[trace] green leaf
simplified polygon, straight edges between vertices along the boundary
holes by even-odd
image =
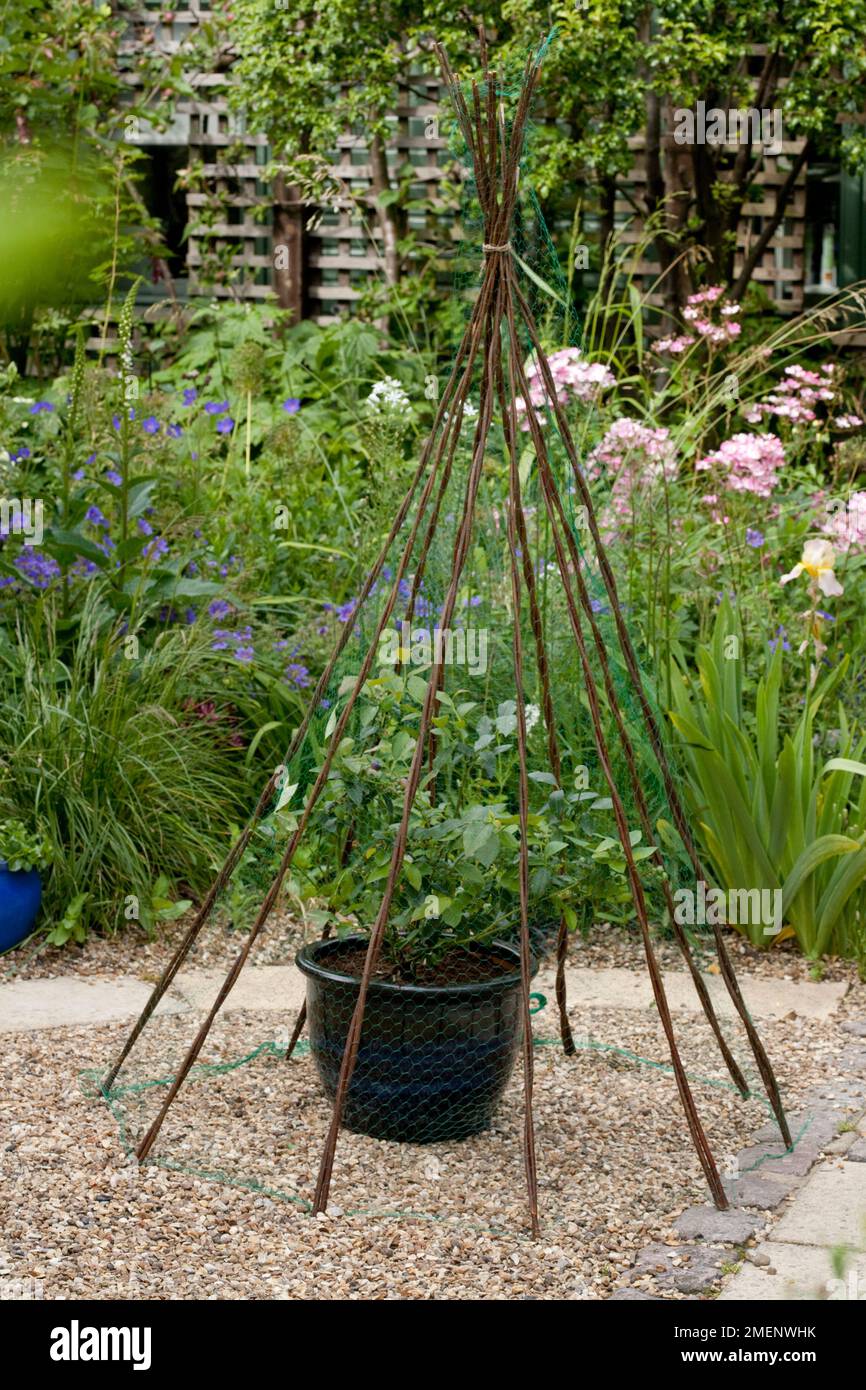
[[[127,496],[127,515],[133,519],[141,516],[151,503],[152,495],[159,481],[156,476],[140,476],[130,481]],[[120,490],[113,488],[115,494]]]
[[[74,531],[68,531],[55,527],[48,527],[45,533],[51,553],[59,560],[68,561],[80,556],[104,566],[106,559],[105,554],[90,540]]]
[[[835,925],[844,906],[850,896],[866,878],[866,849],[860,847],[859,852],[839,866],[833,877],[818,906],[818,919],[815,953],[818,957],[827,951]]]
[[[494,826],[483,822],[468,826],[463,835],[463,847],[467,857],[476,859],[486,867],[490,866],[495,860],[499,852],[500,844],[498,831]]]
[[[425,699],[427,690],[427,683],[420,676],[412,675],[408,679],[406,684],[407,692],[419,703],[423,703]]]
[[[866,763],[843,757],[830,759],[823,768],[824,773],[836,771],[841,771],[866,777]]]
[[[861,849],[860,841],[839,834],[829,834],[819,838],[807,846],[798,856],[783,884],[783,913],[786,913],[805,882],[818,866],[826,860],[835,856],[852,853]]]

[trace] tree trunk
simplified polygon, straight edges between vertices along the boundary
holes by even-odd
[[[382,243],[385,278],[388,285],[398,285],[401,268],[398,246],[400,233],[399,218],[392,203],[382,204],[380,195],[391,190],[391,183],[385,146],[381,136],[377,134],[371,138],[370,149],[371,179],[376,215],[382,234]]]
[[[603,265],[615,227],[616,176],[607,174],[600,179],[600,215],[599,230],[602,264]]]
[[[272,229],[272,239],[274,250],[274,286],[280,307],[291,312],[293,323],[298,323],[303,319],[304,277],[303,255],[304,251],[304,207],[296,187],[287,187],[283,175],[275,178]]]
[[[646,92],[646,127],[645,148],[646,170],[646,202],[647,218],[653,222],[653,242],[659,262],[663,303],[662,331],[670,334],[677,330],[680,301],[677,270],[674,265],[677,253],[671,237],[671,209],[665,171],[662,160],[662,108],[659,95],[649,86]]]

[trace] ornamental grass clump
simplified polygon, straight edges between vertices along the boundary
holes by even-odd
[[[155,883],[163,874],[173,886],[185,885],[193,893],[203,891],[243,803],[244,783],[238,754],[211,726],[187,712],[184,701],[218,686],[220,657],[210,652],[206,634],[188,626],[164,630],[134,659],[128,659],[123,632],[94,583],[83,604],[77,636],[70,647],[56,602],[46,598],[40,611],[10,634],[0,630],[0,817],[40,820],[56,852],[45,885],[45,921],[60,921],[79,897],[77,940],[91,927],[109,934],[143,918]]]

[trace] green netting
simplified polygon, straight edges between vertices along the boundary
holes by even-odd
[[[355,1165],[377,1169],[374,1144],[388,1143],[381,1168],[400,1181],[377,1198],[390,1209],[413,1210],[410,1151],[466,1145],[466,1163],[491,1133],[504,1154],[500,1192],[521,1201],[522,1084],[515,1069],[525,1031],[519,948],[519,727],[526,724],[530,798],[527,831],[530,940],[535,966],[550,956],[562,921],[572,931],[634,915],[623,857],[589,714],[589,690],[598,687],[605,737],[652,915],[663,916],[663,885],[685,875],[685,856],[668,830],[662,868],[642,833],[620,732],[604,694],[605,674],[588,638],[591,682],[580,664],[529,431],[522,428],[532,411],[540,417],[555,481],[605,647],[613,692],[629,734],[651,827],[671,814],[572,471],[528,337],[514,344],[534,388],[520,403],[519,470],[528,559],[549,668],[553,728],[547,730],[526,581],[519,615],[512,601],[508,440],[497,412],[485,431],[480,377],[494,353],[507,362],[507,331],[475,363],[469,395],[442,415],[449,442],[434,474],[423,468],[377,569],[355,599],[326,619],[344,644],[313,696],[309,724],[280,770],[277,791],[254,831],[240,871],[253,862],[265,885],[296,841],[282,901],[300,904],[329,939],[307,942],[298,961],[307,979],[306,1047],[245,1046],[243,1019],[219,1017],[156,1140],[155,1161],[204,1176],[219,1174],[307,1206],[356,1007],[367,939],[386,889],[430,679],[438,680],[435,710],[409,820],[407,845],[385,923],[341,1120],[358,1145],[344,1144],[339,1159],[350,1191]],[[568,312],[568,287],[530,189],[519,191],[508,250],[482,247],[479,189],[464,152],[467,236],[455,268],[455,295],[477,294],[486,254],[512,255],[529,306],[552,348],[574,346],[580,335]],[[183,1015],[152,1019],[107,1095],[129,1147],[146,1135],[195,1031]],[[380,445],[385,486],[407,404],[397,384],[385,381],[364,418],[368,445]],[[585,461],[601,434],[597,390],[567,398],[572,431]],[[518,86],[501,82],[494,94],[507,145]],[[610,477],[586,467],[601,518],[612,504]],[[516,687],[513,641],[518,622],[523,644],[523,685]],[[466,550],[450,621],[445,622],[457,555]],[[327,758],[330,770],[308,824],[306,808]],[[648,673],[652,667],[626,603],[625,619]],[[663,729],[654,680],[646,674],[644,692]],[[610,1043],[596,1046],[640,1063],[633,1050]],[[711,1087],[729,1086],[721,1059]],[[562,763],[557,773],[551,762],[551,731]],[[464,1217],[458,1184],[451,1214]],[[370,672],[355,698],[363,663]],[[429,477],[427,506],[418,503]]]
[[[168,1130],[152,1163],[168,1173],[240,1187],[308,1212],[312,1210],[311,1179],[329,1113],[321,1096],[308,1041],[298,1042],[288,1063],[285,1035],[254,1044],[238,1055],[195,1066],[187,1081],[190,1113],[184,1118],[179,1105],[167,1122]],[[406,1190],[405,1153],[421,1154],[443,1164],[473,1163],[480,1143],[513,1166],[514,1125],[500,1116],[490,1132],[467,1144],[442,1142],[432,1148],[384,1144],[347,1134],[346,1179],[337,1192],[347,1214],[435,1221],[476,1228],[478,1213],[453,1199],[419,1204],[419,1193]],[[115,1120],[123,1153],[133,1162],[135,1150],[172,1078],[172,1074],[147,1074],[149,1058],[136,1058],[122,1080],[105,1092],[99,1070],[83,1070],[79,1081],[85,1097],[105,1102]],[[577,1034],[577,1061],[560,1060],[560,1066],[598,1074],[599,1089],[616,1090],[618,1065],[647,1071],[647,1086],[661,1084],[672,1097],[671,1065],[591,1035]],[[558,1154],[550,1151],[545,1223],[554,1228],[568,1224],[582,1194],[558,1169]],[[689,1070],[689,1078],[701,1100],[711,1104],[715,1093],[738,1099],[735,1086],[722,1075]],[[535,1011],[540,1014],[534,1043],[537,1054],[561,1054],[561,1039],[544,1034],[553,1021],[543,995],[535,994]],[[368,1162],[377,1175],[368,1200],[352,1205],[352,1176]],[[728,1179],[754,1172],[785,1151],[780,1143],[777,1152],[768,1153],[741,1167],[722,1157],[723,1173]],[[769,1104],[757,1096],[745,1106],[750,1126],[773,1115]],[[174,1029],[171,1038],[147,1039],[152,1055],[160,1055],[179,1043]],[[482,1223],[485,1230],[515,1236],[515,1230],[494,1219]],[[508,1093],[512,1115],[520,1113],[520,1086],[513,1082]],[[794,1134],[795,1149],[809,1130],[808,1117]],[[486,1208],[495,1208],[499,1194],[491,1183]],[[264,1127],[249,1126],[249,1114],[265,1118]],[[168,1021],[160,1020],[152,1029],[158,1034]],[[223,1046],[217,1039],[214,1050],[221,1053]]]

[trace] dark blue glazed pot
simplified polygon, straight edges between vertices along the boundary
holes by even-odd
[[[483,982],[430,986],[392,983],[375,979],[370,982],[359,1050],[343,1113],[344,1127],[377,1138],[416,1144],[465,1138],[487,1128],[514,1066],[522,1034],[520,953],[512,946],[499,942],[479,949],[501,961],[501,975]],[[348,951],[366,950],[367,938],[352,937],[314,942],[301,947],[295,962],[307,979],[307,1018],[311,1051],[327,1096],[334,1099],[348,1032],[359,991],[359,979],[341,970],[341,956]]]
[[[30,934],[41,903],[42,887],[40,874],[37,870],[10,872],[5,861],[0,860],[0,952],[16,945]]]

